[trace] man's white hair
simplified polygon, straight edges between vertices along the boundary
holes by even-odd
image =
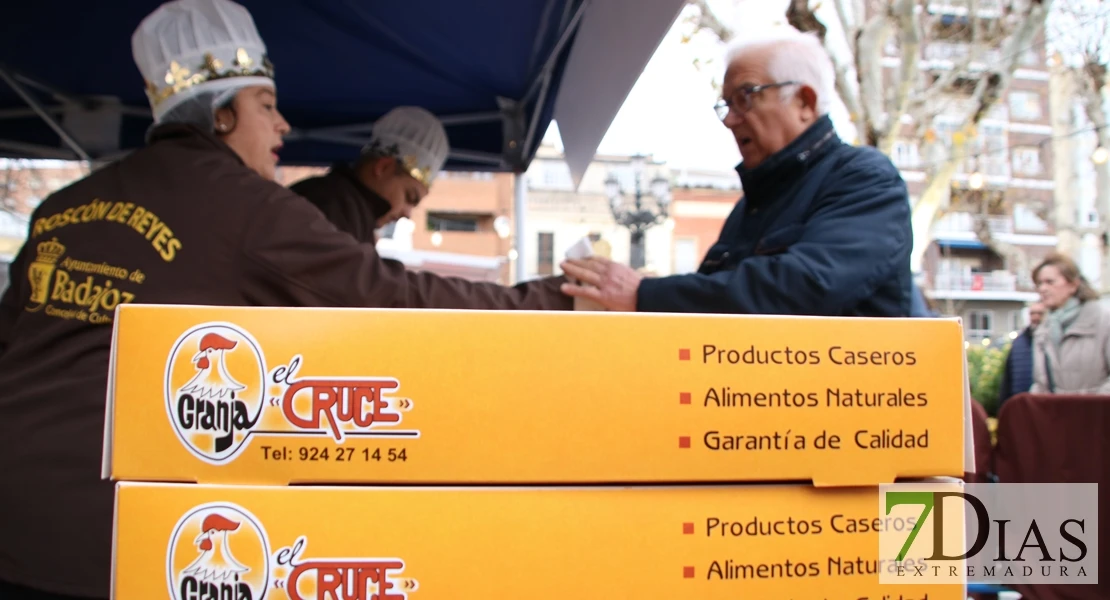
[[[795,81],[808,86],[815,90],[817,97],[817,114],[822,117],[830,112],[835,94],[835,68],[829,55],[816,35],[809,33],[803,33],[791,27],[784,27],[770,34],[754,39],[746,39],[730,46],[727,56],[728,67],[754,53],[766,53],[769,57],[766,67],[768,75],[774,82]],[[786,102],[798,88],[794,86],[784,86],[780,97]]]

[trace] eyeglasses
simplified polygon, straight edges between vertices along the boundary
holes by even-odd
[[[797,84],[799,82],[790,81],[751,86],[743,86],[736,89],[729,100],[722,99],[714,105],[714,109],[718,116],[722,121],[727,117],[730,111],[734,110],[739,114],[743,114],[751,110],[753,96],[767,89]]]

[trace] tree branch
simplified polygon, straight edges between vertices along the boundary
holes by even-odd
[[[858,29],[862,28],[862,23],[866,20],[867,8],[866,0],[853,0],[853,9],[852,13],[857,20],[858,25],[852,29]]]
[[[826,39],[827,27],[816,16],[813,11],[809,6],[809,0],[791,0],[787,8],[785,15],[788,23],[796,29],[802,32],[814,32],[821,41],[827,47]]]
[[[891,9],[891,16],[897,27],[902,59],[899,78],[891,104],[887,110],[888,118],[878,141],[879,150],[889,155],[892,151],[894,142],[901,128],[901,117],[909,111],[911,92],[918,83],[920,72],[920,53],[921,39],[919,18],[915,10],[917,4],[912,0],[894,0]]]
[[[981,79],[973,97],[978,104],[972,114],[971,122],[976,125],[993,107],[1009,84],[1018,65],[1024,50],[1032,45],[1033,40],[1043,29],[1052,0],[1030,0],[1028,11],[1012,34],[1008,38],[1002,50],[1002,64],[998,65],[992,70],[988,70]]]
[[[853,39],[855,34],[856,27],[854,17],[858,18],[861,13],[855,13],[850,17],[848,12],[849,10],[847,3],[850,0],[835,0],[834,3],[837,15],[842,29],[847,39]]]
[[[861,139],[866,145],[877,146],[891,116],[884,113],[884,83],[882,61],[883,48],[891,28],[889,15],[880,13],[870,18],[865,24],[856,39],[855,58],[860,90],[859,94],[861,103],[865,109],[863,119],[865,127],[859,131]]]
[[[953,61],[953,67],[935,81],[925,92],[926,97],[937,97],[948,92],[959,78],[968,74],[972,63],[981,61],[984,48],[988,47],[984,35],[982,20],[980,13],[978,0],[969,0],[969,14],[971,38],[972,42],[969,46],[967,54],[958,61]],[[1011,5],[1006,5],[1007,10]]]
[[[977,126],[999,100],[1004,90],[1008,87],[1020,59],[1020,50],[1031,46],[1032,40],[1043,28],[1052,0],[1029,0],[1029,10],[1007,38],[1002,50],[1003,64],[991,64],[981,75],[971,99],[973,106],[964,123],[964,129]],[[926,189],[913,209],[913,226],[915,242],[914,263],[921,262],[917,243],[922,249],[927,247],[931,225],[950,189],[952,177],[966,158],[967,137],[962,135],[960,141],[953,140],[951,150],[932,174]],[[995,239],[988,229],[977,229],[977,233],[987,239],[983,242],[1004,257],[1007,249]]]
[[[806,0],[791,0],[785,15],[789,24],[803,33],[814,32],[820,38],[834,65],[836,91],[847,109],[854,124],[862,139],[867,129],[864,109],[860,102],[860,95],[852,86],[852,64],[838,57],[836,53],[832,52],[827,37],[827,27],[818,19]],[[838,12],[843,23],[845,19],[843,3],[848,0],[836,0]],[[847,28],[845,33],[851,41],[852,35]]]
[[[972,38],[972,46],[969,55],[976,54],[979,52],[983,41],[982,20],[979,11],[979,0],[969,0],[969,14]]]
[[[707,4],[706,0],[688,0],[688,4],[698,8],[699,15],[695,25],[695,31],[702,29],[707,29],[713,33],[720,41],[727,43],[733,38],[733,31],[721,21]]]

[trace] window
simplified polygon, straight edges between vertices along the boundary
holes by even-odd
[[[971,28],[969,18],[965,15],[943,14],[932,21],[932,39],[958,43],[966,43],[971,41]]]
[[[965,174],[978,171],[987,176],[994,177],[1002,177],[1009,176],[1010,161],[1006,151],[1008,144],[1008,134],[1004,126],[993,124],[986,124],[979,127],[977,136],[968,142],[966,153],[970,156],[965,162],[964,169]]]
[[[1012,161],[1013,173],[1028,176],[1036,176],[1042,173],[1041,153],[1039,147],[1018,147],[1013,152]]]
[[[1011,117],[1015,119],[1028,121],[1035,120],[1039,120],[1043,117],[1041,95],[1035,92],[1025,91],[1014,91],[1009,94],[1009,104]]]
[[[542,164],[542,187],[547,189],[568,190],[573,188],[573,184],[570,173],[569,168],[565,162],[560,161],[558,162],[546,162]]]
[[[692,273],[696,271],[699,265],[699,261],[697,251],[697,238],[679,238],[674,241],[674,274]]]
[[[427,213],[427,230],[432,231],[477,232],[479,229],[478,218],[472,215],[445,213]]]
[[[910,141],[896,141],[893,146],[892,155],[892,160],[897,167],[902,168],[915,168],[919,166],[920,162],[917,143]]]
[[[993,311],[989,310],[971,310],[967,312],[968,334],[969,337],[976,340],[988,339],[993,336]]]
[[[554,234],[550,232],[539,232],[537,242],[537,274],[541,276],[548,276],[553,274],[554,270]]]
[[[1020,64],[1024,67],[1035,67],[1042,68],[1045,66],[1045,62],[1041,57],[1039,50],[1035,48],[1030,48],[1023,52],[1020,57]]]
[[[892,35],[887,38],[884,48],[884,54],[887,56],[900,56],[899,48],[900,49],[899,42],[897,36]]]
[[[1013,210],[1014,226],[1015,230],[1022,232],[1035,233],[1043,233],[1049,231],[1049,223],[1037,212],[1044,211],[1044,207],[1032,204],[1020,203],[1015,203]],[[1026,271],[1022,271],[1019,273],[1026,273]]]

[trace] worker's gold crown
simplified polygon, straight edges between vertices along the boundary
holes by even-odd
[[[171,62],[161,82],[146,80],[146,92],[153,107],[157,107],[170,97],[200,84],[235,77],[259,77],[274,78],[274,69],[266,54],[253,58],[246,49],[240,47],[235,50],[234,56],[225,61],[217,57],[212,53],[206,53],[202,63],[197,65],[183,65],[175,61]]]

